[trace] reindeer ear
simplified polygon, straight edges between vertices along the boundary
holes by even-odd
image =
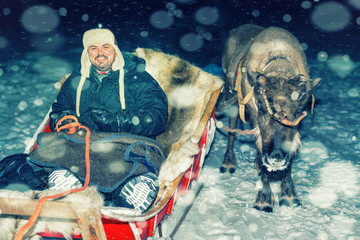
[[[311,82],[311,89],[315,88],[320,82],[321,80],[321,78],[315,78],[317,79],[312,79]]]

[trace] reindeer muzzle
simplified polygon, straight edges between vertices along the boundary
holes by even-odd
[[[289,120],[287,117],[286,111],[285,113],[284,111],[276,112],[273,109],[273,108],[269,102],[264,90],[262,89],[259,90],[259,91],[263,98],[268,114],[275,120],[281,124],[285,126],[292,127],[296,127],[301,121],[303,119],[307,116],[307,112],[305,111],[301,112],[303,113],[293,121]]]

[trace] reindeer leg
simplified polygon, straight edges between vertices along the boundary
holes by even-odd
[[[274,196],[272,193],[270,185],[270,181],[267,170],[262,165],[260,175],[261,176],[262,186],[260,190],[258,191],[256,199],[254,206],[255,209],[262,211],[269,212],[273,212],[274,200]]]
[[[295,189],[292,179],[291,174],[291,163],[285,171],[284,174],[281,184],[281,187],[279,199],[279,204],[280,206],[297,207],[302,205],[296,196]]]
[[[227,149],[225,153],[223,162],[221,167],[220,168],[220,172],[223,173],[227,172],[232,173],[236,172],[235,171],[235,158],[233,149],[234,147],[235,137],[235,133],[228,132],[228,142]],[[235,128],[237,123],[237,116],[233,117],[229,117],[229,124],[230,128]]]
[[[260,176],[261,172],[261,168],[262,164],[261,157],[262,157],[260,153],[258,152],[257,151],[257,155],[254,166],[256,171],[259,176]]]

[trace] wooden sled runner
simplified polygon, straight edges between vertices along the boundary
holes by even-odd
[[[45,202],[40,215],[41,220],[47,220],[55,223],[51,226],[56,226],[56,223],[71,222],[78,225],[78,229],[69,236],[57,231],[56,227],[45,226],[43,231],[33,233],[43,237],[83,239],[145,239],[154,235],[156,228],[166,215],[170,215],[177,200],[181,195],[185,195],[192,181],[197,179],[201,171],[205,157],[209,150],[215,133],[215,123],[214,118],[215,106],[223,84],[222,79],[211,74],[207,73],[185,61],[173,56],[149,49],[138,49],[134,53],[146,60],[146,69],[159,83],[169,98],[169,119],[165,133],[161,134],[157,139],[168,152],[168,156],[160,171],[159,178],[161,186],[158,196],[154,203],[147,211],[140,215],[133,211],[128,209],[102,206],[98,207],[80,202],[71,202],[59,200]],[[0,206],[1,212],[0,219],[16,216],[26,219],[33,214],[38,200],[10,198],[0,196]],[[48,114],[35,134],[32,142],[24,152],[30,152],[37,146],[36,137],[38,133],[50,131],[48,124]],[[191,104],[182,104],[180,100],[188,98],[196,93]]]

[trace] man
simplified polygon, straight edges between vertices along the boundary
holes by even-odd
[[[50,127],[53,131],[57,122],[65,115],[74,115],[78,117],[79,121],[90,128],[98,131],[113,132],[127,132],[153,138],[165,130],[168,114],[168,102],[165,94],[159,85],[145,70],[145,61],[132,54],[128,53],[122,54],[118,47],[114,36],[110,30],[104,29],[95,29],[85,32],[83,38],[84,49],[81,58],[81,67],[80,72],[74,71],[63,85],[55,103],[53,104],[50,116]]]
[[[96,131],[109,132],[126,132],[147,137],[154,138],[165,130],[168,116],[168,106],[167,97],[157,82],[145,70],[145,61],[130,53],[120,51],[118,47],[113,33],[107,29],[92,29],[84,33],[83,40],[84,49],[82,53],[80,71],[73,71],[62,87],[56,101],[52,106],[52,111],[50,115],[50,128],[54,131],[57,123],[64,115],[73,115],[77,117],[79,122]],[[147,173],[132,178],[120,189],[116,191],[115,199],[110,201],[116,206],[134,208],[145,211],[156,197],[158,186],[157,176],[151,173]],[[52,172],[49,176],[49,187],[53,189],[70,189],[80,186],[80,180],[67,169],[61,168]],[[134,195],[138,197],[134,202]]]

